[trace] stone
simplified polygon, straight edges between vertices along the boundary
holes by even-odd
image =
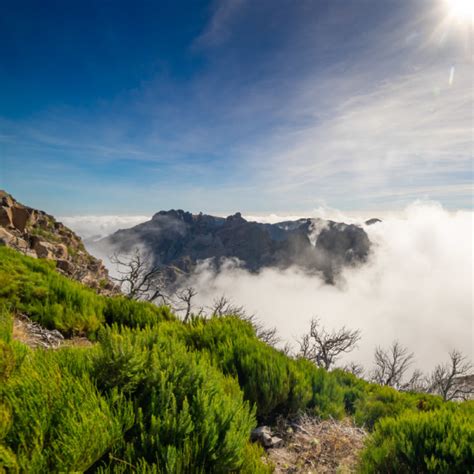
[[[12,227],[13,225],[13,218],[11,210],[9,207],[3,207],[0,207],[0,226],[5,227]]]
[[[381,219],[376,218],[372,218],[365,221],[365,225],[373,225],[382,222]]]
[[[266,426],[262,426],[255,429],[251,432],[251,442],[259,442],[264,448],[268,449],[272,448],[281,447],[284,443],[282,439],[278,437],[272,435],[270,428]]]
[[[72,273],[74,269],[74,265],[69,261],[65,259],[58,259],[56,262],[56,264],[57,268],[68,274],[70,274]]]
[[[4,228],[0,227],[0,240],[3,244],[4,245],[11,246],[14,244],[16,237],[14,236]]]
[[[51,244],[47,242],[39,240],[40,239],[35,239],[34,242],[33,249],[36,253],[38,257],[38,258],[53,259],[54,257],[54,246]]]
[[[59,243],[55,245],[54,250],[54,254],[57,259],[67,260],[68,256],[68,250],[66,245],[64,244]]]
[[[14,202],[12,198],[9,194],[2,190],[0,190],[0,204],[3,206],[9,207],[13,206]]]
[[[280,448],[284,446],[284,440],[276,436],[273,436],[271,439],[271,448],[274,449]]]
[[[14,206],[11,207],[13,226],[21,232],[25,231],[30,215],[29,211],[23,207]]]

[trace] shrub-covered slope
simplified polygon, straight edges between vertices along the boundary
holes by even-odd
[[[341,371],[326,372],[305,360],[294,360],[259,340],[252,325],[235,317],[193,318],[185,324],[172,315],[168,309],[119,297],[99,296],[91,290],[56,273],[49,262],[34,260],[7,248],[0,248],[0,472],[141,472],[178,473],[271,472],[271,466],[262,460],[263,450],[249,442],[250,430],[260,422],[270,422],[280,415],[292,415],[302,411],[323,417],[353,416],[357,423],[373,429],[360,468],[363,472],[468,472],[474,461],[472,443],[473,407],[468,404],[443,403],[439,397],[401,393],[389,388],[373,385]],[[90,347],[51,350],[31,349],[12,339],[12,319],[15,313],[24,313],[43,325],[60,330],[65,334],[85,333],[96,342]]]

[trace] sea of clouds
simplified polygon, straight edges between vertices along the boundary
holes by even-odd
[[[388,346],[395,338],[416,354],[414,367],[429,371],[436,364],[446,360],[448,351],[457,348],[473,360],[474,335],[473,330],[473,235],[474,213],[469,211],[446,211],[438,203],[413,203],[402,211],[385,215],[381,223],[364,227],[374,247],[368,263],[355,268],[346,269],[336,286],[326,285],[318,276],[309,276],[295,267],[285,270],[267,269],[255,275],[230,263],[219,274],[206,264],[200,265],[187,283],[197,289],[196,305],[209,306],[216,297],[224,294],[236,304],[244,306],[248,313],[253,313],[268,327],[275,326],[282,340],[293,344],[308,329],[311,318],[317,316],[328,329],[344,326],[361,330],[362,338],[357,349],[346,357],[344,361],[356,361],[370,369],[375,346]],[[324,213],[320,210],[311,217],[332,217],[349,222],[358,222],[354,216],[345,216],[341,213]],[[252,216],[253,220],[272,222],[285,219],[289,216]],[[80,233],[85,220],[71,219],[67,223]],[[110,216],[106,218],[107,224],[99,224],[100,218],[93,219],[99,229],[112,228]],[[123,227],[127,220],[122,217],[119,225]],[[135,216],[127,221],[133,226]],[[143,216],[136,216],[137,223]]]

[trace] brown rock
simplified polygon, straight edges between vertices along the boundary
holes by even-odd
[[[7,227],[11,227],[13,224],[13,219],[12,215],[11,208],[7,207],[0,207],[0,226]]]
[[[74,265],[70,262],[68,260],[62,259],[58,259],[56,262],[56,267],[68,274],[72,274],[74,269]]]
[[[2,206],[10,207],[13,206],[14,202],[12,198],[9,194],[2,190],[0,190],[0,202]]]
[[[47,242],[39,240],[40,239],[35,239],[33,249],[36,253],[39,259],[40,258],[53,259],[54,257],[54,245],[51,244]]]
[[[14,236],[4,228],[0,227],[0,242],[4,245],[11,246],[15,243],[16,237]]]
[[[57,259],[60,259],[67,260],[68,256],[68,250],[66,245],[59,243],[55,245],[54,250],[54,254]]]
[[[21,232],[24,232],[30,216],[29,212],[26,208],[22,207],[18,207],[14,206],[15,207],[11,207],[13,226]]]

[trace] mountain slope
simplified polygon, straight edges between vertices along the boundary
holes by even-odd
[[[112,293],[117,291],[109,278],[108,271],[100,260],[94,257],[87,252],[80,237],[53,217],[42,211],[24,205],[15,200],[11,195],[0,189],[0,244],[17,250],[31,257],[48,259],[55,262],[57,270],[78,281],[101,292]]]

